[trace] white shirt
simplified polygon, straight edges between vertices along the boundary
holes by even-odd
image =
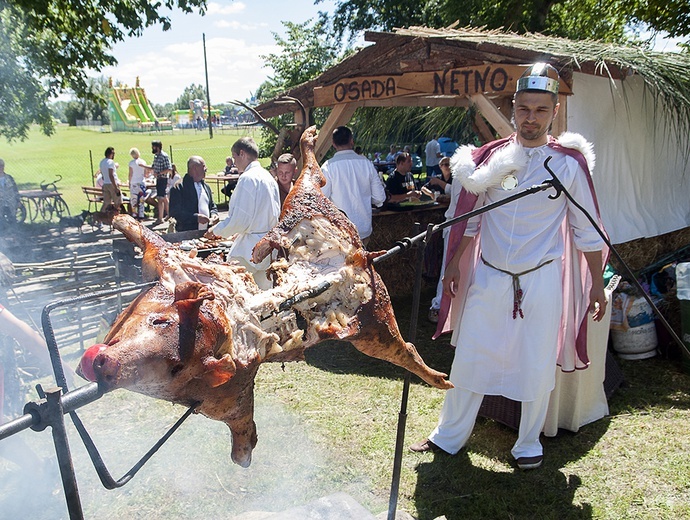
[[[132,176],[130,180],[130,186],[137,186],[144,184],[145,174],[144,166],[147,163],[141,158],[133,159],[130,161],[128,166],[132,169]]]
[[[103,178],[103,184],[111,184],[109,170],[112,169],[116,184],[120,184],[119,183],[116,172],[115,164],[114,160],[106,157],[100,161],[99,168]]]
[[[356,227],[361,239],[369,237],[372,232],[372,204],[379,208],[385,202],[386,196],[384,187],[373,164],[365,157],[357,154],[352,150],[343,150],[335,153],[333,157],[323,164],[322,169],[327,182],[322,189],[324,195],[330,199],[340,210],[344,211],[348,218]]]
[[[471,236],[477,234],[478,224],[482,227],[481,242],[482,254],[486,260],[496,267],[513,272],[519,272],[536,267],[545,261],[561,258],[564,246],[560,226],[567,213],[570,227],[574,230],[574,241],[578,250],[585,252],[601,250],[604,244],[601,238],[582,212],[574,206],[563,195],[555,200],[547,198],[555,192],[547,190],[526,197],[492,210],[469,221],[465,234]],[[500,186],[488,189],[477,201],[477,206],[486,205],[543,182],[548,176],[543,166],[546,157],[551,156],[550,166],[570,194],[593,216],[596,212],[586,178],[575,159],[544,145],[536,148],[525,148],[530,159],[526,169],[517,173],[519,185],[512,191],[503,190]]]
[[[440,158],[436,155],[440,153],[440,143],[435,139],[433,139],[427,143],[425,150],[425,158],[427,166],[435,166],[439,164]]]
[[[225,237],[239,234],[230,250],[230,256],[242,258],[247,262],[251,262],[252,249],[261,238],[278,223],[280,212],[280,202],[278,184],[267,170],[261,167],[258,161],[251,162],[240,176],[229,203],[228,216],[213,228],[214,234]],[[264,269],[270,265],[270,255],[258,265],[258,269]]]
[[[207,192],[203,188],[201,182],[195,182],[194,185],[197,192],[198,200],[198,213],[207,217],[210,217],[209,204],[209,200]],[[208,222],[204,223],[198,223],[198,230],[206,230],[208,227]]]

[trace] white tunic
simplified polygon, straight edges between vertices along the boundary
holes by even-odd
[[[242,259],[248,265],[255,265],[257,270],[265,270],[270,264],[271,259],[270,255],[259,264],[250,264],[252,250],[261,238],[278,223],[280,212],[280,203],[278,185],[270,173],[261,167],[259,161],[253,161],[240,176],[229,203],[228,216],[213,228],[213,232],[217,235],[227,237],[238,234],[230,250],[230,256]]]
[[[555,190],[546,190],[509,203],[470,220],[465,235],[474,236],[481,228],[480,245],[482,257],[497,268],[515,273],[532,269],[549,260],[553,262],[519,278],[523,296],[522,306],[524,317],[513,319],[514,301],[513,278],[480,262],[474,274],[462,315],[451,342],[457,347],[450,379],[455,385],[479,394],[500,395],[519,401],[531,401],[553,388],[562,305],[561,259],[564,249],[563,236],[560,230],[565,218],[573,230],[576,248],[584,252],[601,250],[603,242],[583,213],[569,202],[563,194],[555,200],[548,198]],[[573,158],[545,146],[526,150],[529,156],[526,168],[515,173],[519,183],[515,190],[507,191],[498,186],[489,188],[479,196],[477,207],[497,201],[551,178],[543,166],[545,158],[552,156],[549,165],[575,200],[594,216],[596,212],[584,172]]]
[[[386,198],[384,187],[372,163],[365,157],[357,154],[352,150],[342,150],[335,153],[333,157],[323,164],[322,169],[327,181],[326,185],[322,188],[323,194],[333,202],[337,208],[344,212],[357,229],[361,239],[369,237],[372,232],[372,204],[378,207],[382,205]]]

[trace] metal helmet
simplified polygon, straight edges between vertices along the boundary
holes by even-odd
[[[558,94],[559,86],[559,75],[555,68],[548,63],[538,62],[527,68],[527,69],[517,81],[517,85],[516,92],[527,90],[538,90],[554,94]]]

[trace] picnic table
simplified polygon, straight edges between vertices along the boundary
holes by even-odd
[[[207,184],[211,185],[215,185],[216,197],[216,202],[220,202],[222,193],[221,190],[227,182],[237,181],[240,175],[241,174],[233,174],[227,175],[223,172],[220,172],[216,174],[207,174],[204,180]],[[226,201],[228,197],[227,195],[223,195]]]

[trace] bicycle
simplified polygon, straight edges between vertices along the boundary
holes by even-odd
[[[17,205],[16,218],[16,222],[21,224],[25,222],[27,215],[27,209],[24,205],[24,204],[20,199]]]
[[[47,222],[51,221],[54,213],[58,219],[64,216],[70,216],[71,214],[68,206],[58,191],[57,184],[62,180],[62,176],[58,174],[57,179],[51,182],[47,183],[44,181],[40,184],[41,190],[45,192],[54,192],[55,194],[48,197],[43,197],[36,202],[39,210],[43,219]]]

